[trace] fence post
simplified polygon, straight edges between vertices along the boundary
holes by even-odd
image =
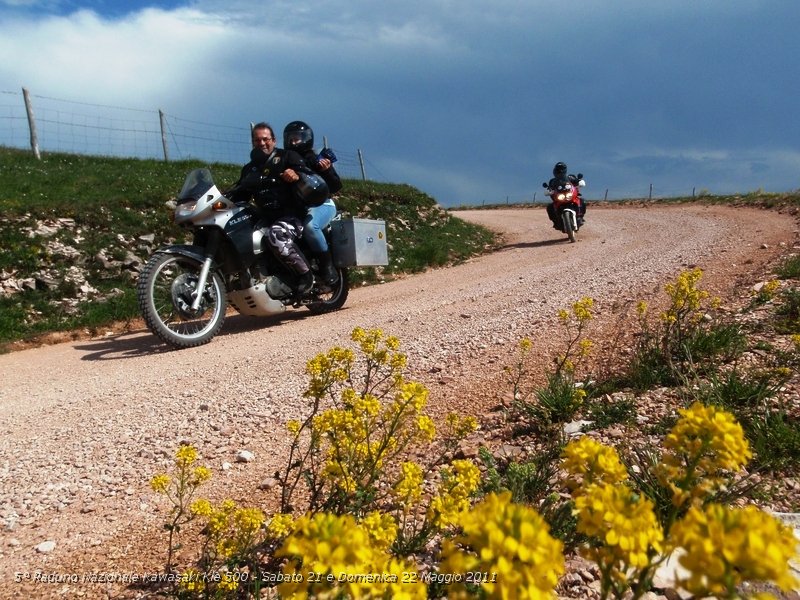
[[[162,144],[165,163],[169,161],[168,154],[168,149],[166,131],[166,122],[165,113],[159,108],[159,114],[161,134]]]
[[[362,180],[366,182],[366,176],[364,164],[362,153],[360,149],[357,150],[362,176]]]
[[[22,88],[24,101],[26,109],[29,126],[31,147],[37,160],[41,160],[41,157],[38,144],[38,138],[32,105],[30,98],[29,91],[24,87]]]
[[[651,182],[649,189],[649,200],[652,200],[653,185]]]

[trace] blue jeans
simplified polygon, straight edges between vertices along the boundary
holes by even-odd
[[[332,199],[328,199],[322,204],[315,207],[310,207],[304,221],[304,229],[303,236],[305,240],[312,252],[318,253],[327,252],[328,246],[323,231],[330,223],[336,214],[337,211],[336,206]]]

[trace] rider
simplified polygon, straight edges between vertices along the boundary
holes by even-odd
[[[583,178],[582,174],[575,175],[571,174],[567,174],[568,169],[566,163],[558,161],[554,166],[553,171],[553,176],[548,183],[548,190],[554,190],[559,186],[568,183],[577,187],[579,183]],[[546,206],[547,213],[555,229],[559,229],[562,227],[557,223],[553,201]],[[578,225],[582,225],[586,211],[586,205],[579,189],[578,196],[580,203],[580,207],[578,216]]]
[[[299,180],[298,172],[308,168],[301,156],[294,151],[276,148],[274,131],[268,123],[261,122],[253,126],[251,160],[242,169],[233,198],[238,201],[253,198],[269,228],[266,238],[268,247],[276,257],[294,276],[295,281],[294,290],[301,295],[313,287],[314,280],[309,263],[297,244],[303,230],[302,219],[305,215],[305,207],[292,189],[292,184]],[[289,295],[292,290],[287,287],[276,284],[274,291],[279,295]]]
[[[342,189],[341,179],[332,165],[336,158],[332,151],[326,148],[318,155],[313,151],[314,137],[312,128],[303,121],[292,121],[285,126],[283,134],[284,148],[299,153],[309,167],[324,179],[332,196]],[[325,284],[334,285],[338,279],[338,273],[333,263],[333,259],[325,236],[324,231],[336,214],[337,208],[332,198],[328,197],[318,204],[309,206],[303,220],[304,227],[303,236],[308,246],[319,261],[322,277]]]

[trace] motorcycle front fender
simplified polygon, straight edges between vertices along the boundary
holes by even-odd
[[[201,263],[205,261],[204,247],[192,245],[173,245],[160,248],[157,252],[167,254],[172,254],[184,256],[195,260]]]

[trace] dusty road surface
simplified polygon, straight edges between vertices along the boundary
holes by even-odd
[[[182,441],[194,444],[214,474],[205,495],[264,507],[274,500],[275,492],[258,488],[282,463],[286,448],[285,421],[303,416],[304,364],[314,355],[335,345],[347,345],[353,327],[378,328],[399,337],[409,358],[411,377],[430,387],[429,413],[435,416],[454,410],[479,416],[497,402],[502,372],[522,336],[531,337],[544,358],[552,347],[556,311],[587,295],[596,300],[598,331],[611,330],[634,301],[662,294],[663,286],[685,268],[699,266],[706,271],[700,286],[724,298],[738,280],[752,284],[764,276],[765,265],[798,244],[798,224],[793,218],[774,212],[736,207],[653,206],[625,208],[594,208],[574,245],[551,228],[542,209],[458,212],[458,216],[505,232],[505,244],[499,251],[461,265],[353,291],[343,311],[315,317],[306,311],[293,311],[278,319],[230,317],[220,335],[207,346],[169,352],[147,331],[32,349],[0,355],[0,598],[87,597],[132,597],[136,594],[118,583],[98,582],[162,571],[167,543],[161,527],[167,505],[148,488],[149,478],[167,467]],[[235,462],[238,450],[250,450],[256,458],[248,463]]]

